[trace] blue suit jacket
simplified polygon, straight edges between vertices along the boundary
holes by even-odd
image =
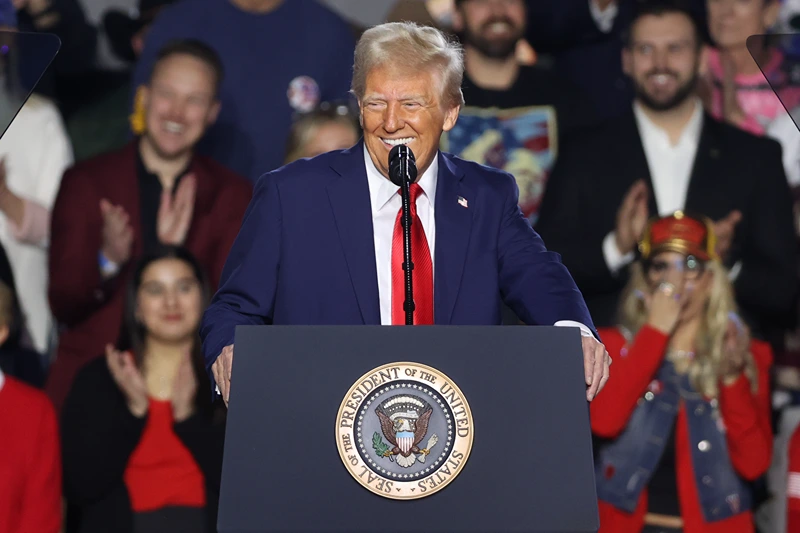
[[[379,297],[370,198],[362,141],[353,148],[295,162],[262,176],[257,183],[254,194],[224,268],[218,290],[204,316],[200,331],[207,366],[212,364],[224,346],[233,343],[236,325],[280,324],[285,325],[380,325]],[[558,254],[547,250],[517,206],[518,190],[512,175],[439,152],[439,170],[435,200],[435,225],[436,229],[434,307],[435,325],[500,325],[502,300],[527,324],[549,326],[562,319],[583,323],[597,335],[582,296]],[[468,208],[458,203],[459,196],[467,200]]]

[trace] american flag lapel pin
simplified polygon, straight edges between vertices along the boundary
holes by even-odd
[[[458,196],[458,204],[465,208],[468,208],[468,204],[467,200],[463,197],[462,196]]]

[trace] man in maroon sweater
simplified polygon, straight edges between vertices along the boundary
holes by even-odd
[[[57,357],[50,371],[46,389],[59,411],[76,372],[83,364],[103,354],[105,345],[116,341],[121,326],[125,284],[135,260],[160,243],[185,246],[204,266],[213,290],[216,286],[229,250],[237,234],[252,193],[252,184],[209,158],[195,154],[195,146],[219,113],[218,89],[222,78],[222,66],[217,54],[206,45],[194,40],[172,42],[163,48],[153,68],[150,80],[140,97],[144,112],[144,133],[122,149],[81,162],[65,173],[52,213],[49,298],[52,310],[61,327]]]

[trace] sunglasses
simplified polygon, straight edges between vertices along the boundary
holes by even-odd
[[[660,278],[667,274],[670,270],[681,272],[686,280],[695,280],[702,276],[706,269],[706,262],[700,260],[694,256],[690,255],[680,260],[673,261],[669,261],[662,259],[656,259],[645,262],[643,266],[646,273],[650,278]]]

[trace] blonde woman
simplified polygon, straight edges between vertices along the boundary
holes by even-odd
[[[599,442],[596,460],[596,477],[600,507],[601,532],[753,532],[752,495],[748,482],[760,477],[770,465],[772,444],[768,375],[773,356],[767,344],[750,339],[746,328],[737,317],[731,285],[716,254],[712,222],[678,213],[649,222],[639,248],[642,256],[632,267],[631,278],[621,301],[619,327],[598,332],[615,362],[613,377],[591,407],[592,429]]]
[[[327,152],[349,148],[357,143],[360,136],[360,132],[356,118],[351,113],[347,106],[323,103],[317,109],[297,118],[291,128],[287,142],[285,164],[304,158],[314,157]]]

